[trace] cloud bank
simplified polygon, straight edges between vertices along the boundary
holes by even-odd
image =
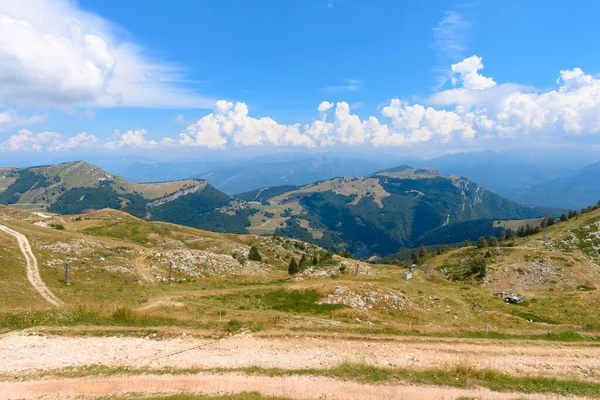
[[[452,65],[451,88],[434,93],[421,104],[395,98],[387,101],[380,111],[380,115],[363,118],[354,113],[348,103],[323,101],[318,105],[315,119],[309,124],[281,124],[269,117],[254,117],[245,103],[217,100],[213,111],[188,126],[180,133],[164,138],[148,139],[148,132],[143,129],[128,130],[124,134],[118,131],[108,140],[103,141],[93,135],[81,133],[74,137],[66,138],[57,133],[48,132],[34,133],[24,129],[0,145],[3,150],[59,150],[87,147],[115,149],[130,148],[200,148],[213,149],[244,148],[260,146],[286,147],[325,148],[333,146],[412,147],[435,144],[466,146],[495,139],[522,138],[549,142],[585,139],[600,140],[600,80],[578,68],[560,71],[556,89],[540,93],[533,88],[512,83],[497,83],[494,79],[483,74],[484,65],[481,57],[474,55]]]

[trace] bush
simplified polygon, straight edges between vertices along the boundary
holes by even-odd
[[[485,260],[482,258],[478,257],[470,260],[469,259],[468,266],[471,274],[475,275],[477,278],[481,279],[485,278],[485,277],[487,273],[487,266]]]
[[[230,333],[234,333],[240,330],[242,326],[242,324],[239,320],[233,319],[227,322],[225,329]]]
[[[235,252],[232,255],[232,257],[238,261],[243,267],[248,259],[243,255],[239,253]]]
[[[478,249],[482,249],[487,247],[488,244],[487,243],[486,239],[482,236],[478,239],[477,244]]]
[[[254,246],[251,246],[248,257],[248,259],[253,261],[262,262],[262,258],[257,248],[253,245]]]

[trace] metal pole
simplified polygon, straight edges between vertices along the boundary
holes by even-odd
[[[64,263],[65,273],[65,285],[69,285],[69,263],[67,262]]]
[[[171,284],[172,280],[172,272],[173,264],[170,260],[169,262],[169,274],[168,283]]]

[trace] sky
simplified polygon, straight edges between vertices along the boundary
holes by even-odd
[[[223,0],[125,1],[99,0],[3,0],[0,4],[0,159],[23,157],[33,159],[57,158],[88,154],[142,154],[171,160],[208,156],[265,154],[278,151],[309,152],[345,151],[430,156],[473,150],[556,147],[574,150],[600,148],[600,54],[595,49],[600,37],[596,19],[600,8],[599,1],[539,1],[422,1],[416,2],[356,0]]]

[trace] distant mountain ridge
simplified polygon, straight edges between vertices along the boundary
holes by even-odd
[[[118,176],[110,174],[95,165],[78,161],[47,166],[24,168],[0,168],[0,204],[10,205],[27,211],[47,211],[62,214],[77,214],[105,208],[111,208],[126,211],[139,217],[151,220],[160,220],[222,232],[237,233],[247,233],[248,215],[253,212],[247,205],[236,200],[207,184],[206,180],[194,179],[141,184],[132,183]],[[229,207],[236,212],[229,212]]]
[[[14,168],[0,168],[0,203],[32,211],[47,211],[62,214],[73,214],[104,208],[120,209],[145,219],[169,222],[219,232],[286,236],[314,243],[326,248],[352,251],[355,255],[368,256],[374,254],[384,255],[421,244],[451,243],[473,238],[473,234],[493,234],[499,232],[493,221],[499,219],[519,219],[543,216],[546,211],[557,216],[561,210],[524,206],[503,198],[466,178],[455,175],[445,176],[435,168],[414,168],[404,165],[364,176],[327,179],[305,185],[272,186],[243,193],[235,197],[229,196],[201,179],[196,179],[144,184],[131,183],[96,166],[81,161],[22,169]]]
[[[247,192],[262,187],[272,187],[286,185],[303,185],[322,180],[343,176],[364,176],[382,168],[382,164],[376,161],[349,159],[327,156],[318,156],[297,160],[270,162],[254,165],[247,165],[223,168],[198,174],[192,177],[205,179],[218,189],[231,195]]]
[[[592,204],[597,203],[600,198],[600,162],[587,166],[577,171],[572,175],[555,179],[533,187],[521,193],[514,197],[515,200],[526,204],[533,204],[550,207],[569,207],[577,210]]]

